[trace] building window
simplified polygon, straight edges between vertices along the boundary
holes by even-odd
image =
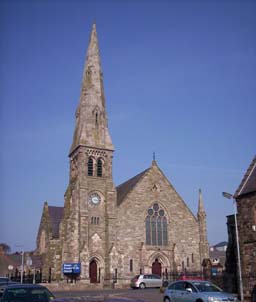
[[[191,258],[191,262],[194,263],[194,254],[192,252]]]
[[[133,272],[133,261],[134,260],[130,259],[130,272]]]
[[[100,158],[97,162],[97,175],[98,177],[102,177],[102,168],[103,164],[102,166],[102,161]]]
[[[93,176],[93,159],[91,158],[89,158],[88,163],[88,176]]]
[[[189,267],[189,257],[187,257],[187,267]]]
[[[167,220],[164,210],[160,207],[158,203],[154,203],[153,206],[148,209],[148,214],[145,221],[146,227],[146,244],[149,245],[164,246],[168,244]]]
[[[97,127],[98,125],[98,113],[96,111],[95,118],[95,123]]]
[[[91,224],[98,225],[99,225],[99,217],[91,217]]]
[[[182,271],[185,271],[185,265],[183,260],[182,263]]]

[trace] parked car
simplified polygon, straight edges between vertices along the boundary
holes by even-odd
[[[19,284],[19,283],[11,281],[9,278],[5,277],[0,277],[0,299],[2,295],[2,294],[6,287],[6,286],[15,284]]]
[[[52,302],[104,302],[132,302],[145,302],[145,300],[143,300],[135,298],[134,299],[122,297],[120,301],[120,298],[118,297],[112,297],[114,296],[105,297],[103,294],[100,299],[98,296],[97,298],[93,297],[89,298],[89,297],[82,299],[84,298],[71,297],[67,298],[58,298],[51,301]]]
[[[7,277],[0,277],[0,284],[5,283],[7,283],[11,280]]]
[[[55,298],[55,296],[45,287],[40,285],[26,284],[16,284],[12,285],[7,285],[1,288],[4,290],[0,292],[0,301],[3,302],[14,302],[18,301],[27,302],[49,302]]]
[[[163,282],[162,278],[160,276],[153,274],[139,274],[141,275],[137,275],[132,279],[131,280],[130,287],[133,288],[142,288],[140,289],[151,287],[161,287]]]
[[[207,302],[228,301],[239,301],[236,295],[224,292],[218,287],[212,283],[208,281],[194,280],[190,280],[188,281],[177,281],[170,284],[166,289],[164,293],[163,300],[165,302]]]
[[[204,280],[203,277],[199,276],[193,276],[181,275],[183,276],[179,276],[176,280],[202,280],[202,281]],[[163,283],[163,284],[160,289],[160,292],[163,293],[168,286],[175,281],[164,280]]]

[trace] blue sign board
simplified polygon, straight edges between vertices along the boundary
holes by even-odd
[[[62,270],[64,274],[68,274],[72,273],[79,274],[81,271],[81,264],[80,262],[78,263],[63,263],[62,268]]]

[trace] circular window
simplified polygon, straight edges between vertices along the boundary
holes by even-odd
[[[156,202],[153,206],[154,211],[158,211],[159,207],[159,206]]]
[[[164,210],[160,209],[159,214],[160,216],[164,216]]]
[[[153,209],[148,209],[148,213],[151,217],[153,214]]]

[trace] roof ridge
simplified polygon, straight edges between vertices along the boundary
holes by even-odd
[[[234,195],[236,197],[238,197],[244,194],[248,193],[253,192],[256,188],[255,184],[253,186],[253,181],[252,179],[252,184],[250,184],[251,177],[254,177],[255,179],[256,180],[256,154],[253,159],[245,173],[240,184],[237,189]],[[254,172],[254,176],[253,174]]]
[[[144,175],[146,173],[152,168],[150,167],[140,173],[129,179],[123,183],[122,183],[116,187],[117,193],[117,205],[120,205],[129,192],[134,188],[139,181]]]

